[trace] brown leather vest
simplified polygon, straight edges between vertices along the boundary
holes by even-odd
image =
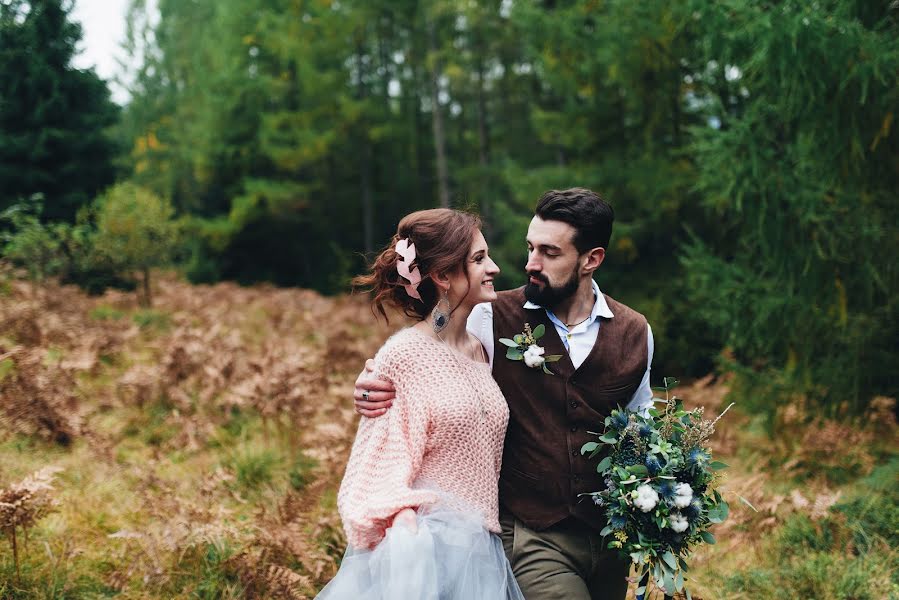
[[[555,328],[543,309],[525,309],[523,288],[499,293],[493,305],[494,364],[493,373],[510,407],[510,418],[505,443],[499,486],[500,503],[530,528],[540,531],[572,515],[599,531],[604,525],[604,516],[589,498],[579,498],[577,494],[600,490],[605,486],[595,470],[598,459],[590,460],[580,454],[582,444],[597,439],[588,432],[602,432],[604,420],[616,406],[626,406],[638,387],[647,367],[647,322],[643,315],[605,296],[614,318],[602,318],[595,345],[581,366],[575,369]],[[548,375],[538,368],[529,368],[522,362],[505,358],[506,347],[498,342],[499,337],[510,338],[523,331],[526,321],[532,329],[543,323],[546,332],[538,343],[544,347],[546,355],[562,354],[562,360],[547,365],[554,374]]]

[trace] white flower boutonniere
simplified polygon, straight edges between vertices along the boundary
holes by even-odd
[[[506,358],[513,360],[523,360],[528,367],[535,368],[542,368],[545,373],[553,375],[545,364],[560,360],[562,355],[544,355],[545,349],[537,344],[537,340],[545,334],[545,327],[542,323],[532,331],[529,324],[525,323],[525,332],[514,335],[512,339],[506,338],[499,338],[499,342],[507,346]]]

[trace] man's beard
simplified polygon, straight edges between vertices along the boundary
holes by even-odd
[[[546,308],[551,308],[559,303],[572,297],[578,289],[579,281],[577,270],[576,268],[569,278],[562,286],[556,287],[551,286],[545,275],[537,272],[527,274],[531,277],[541,280],[544,284],[542,289],[537,285],[529,281],[526,285],[524,291],[526,299],[531,302]]]

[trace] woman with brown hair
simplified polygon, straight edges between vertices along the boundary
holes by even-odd
[[[478,216],[448,209],[418,211],[403,218],[389,246],[376,258],[369,274],[355,278],[354,284],[372,289],[373,307],[386,319],[385,303],[390,303],[419,322],[391,336],[375,357],[377,375],[397,387],[393,407],[382,419],[362,419],[338,496],[338,506],[350,546],[337,575],[320,594],[319,599],[344,599],[523,600],[498,537],[498,480],[509,407],[492,377],[484,347],[465,327],[473,306],[496,299],[493,280],[499,269],[489,256]]]

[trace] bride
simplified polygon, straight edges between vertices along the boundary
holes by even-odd
[[[393,408],[382,418],[361,421],[337,499],[349,546],[337,576],[320,592],[318,599],[523,600],[498,536],[498,480],[509,407],[493,378],[481,343],[466,331],[466,320],[475,304],[494,300],[493,277],[500,271],[489,255],[478,217],[448,208],[413,212],[401,221],[391,243],[375,260],[369,273],[353,282],[373,290],[373,307],[386,319],[385,303],[394,305],[419,322],[393,335],[375,356],[376,374],[396,386]]]

